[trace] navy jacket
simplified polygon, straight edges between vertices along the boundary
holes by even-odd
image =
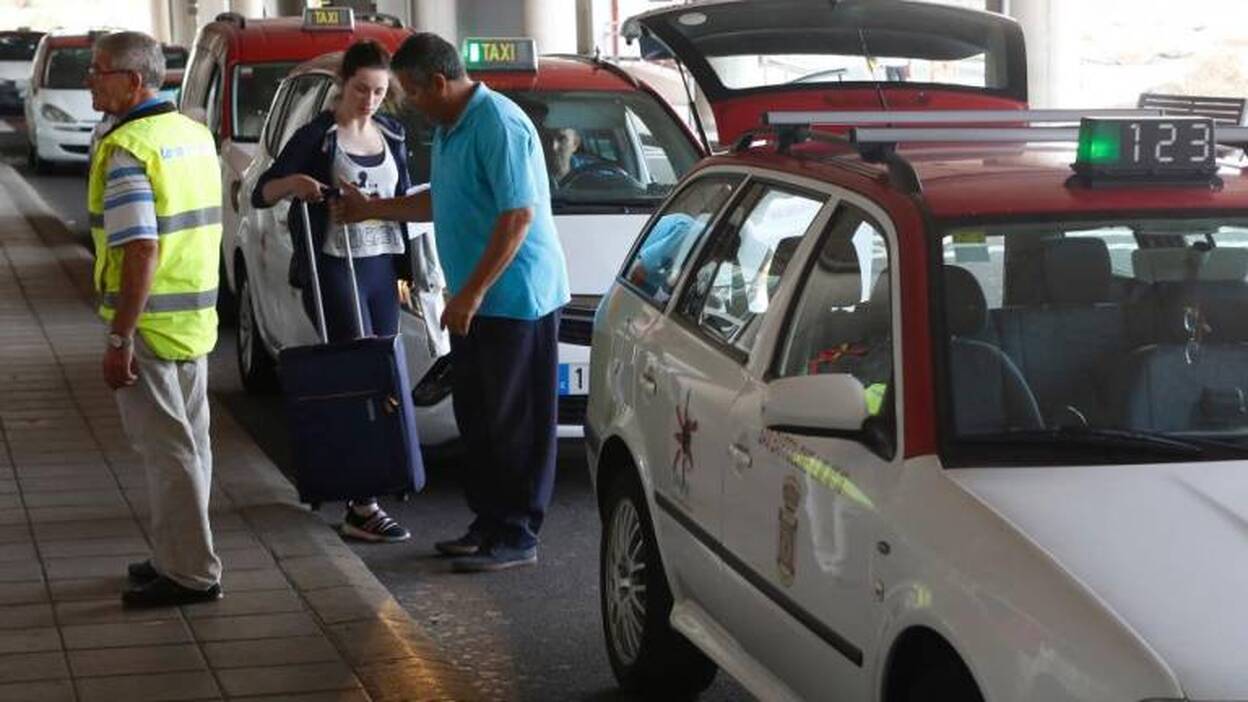
[[[252,205],[257,208],[269,207],[262,197],[263,188],[269,181],[295,174],[305,174],[326,185],[338,186],[333,177],[333,159],[336,149],[337,126],[332,111],[323,111],[293,134],[273,163],[260,177],[251,195]],[[399,122],[386,115],[374,114],[373,119],[383,136],[398,169],[396,196],[403,196],[411,186],[408,169],[404,129]],[[293,210],[287,220],[294,252],[288,275],[290,284],[301,289],[309,280],[307,253],[305,249],[301,217]],[[329,220],[328,206],[323,202],[309,204],[309,214],[315,251],[322,251]],[[397,277],[410,282],[413,278],[410,250],[402,255],[392,255]],[[405,248],[411,247],[411,241],[404,235]]]

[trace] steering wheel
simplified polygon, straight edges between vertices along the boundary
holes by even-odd
[[[627,170],[618,164],[604,160],[590,162],[574,168],[558,180],[559,188],[574,188],[583,181],[596,180],[607,182],[620,181],[626,183],[628,187],[639,190],[645,190],[645,186],[629,174]]]

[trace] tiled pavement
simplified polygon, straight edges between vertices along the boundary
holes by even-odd
[[[226,412],[213,406],[215,473],[211,501],[212,525],[224,566],[224,599],[216,603],[151,611],[124,611],[118,598],[126,563],[146,557],[148,500],[141,465],[125,441],[111,394],[101,380],[99,367],[104,330],[86,302],[90,260],[54,222],[37,197],[12,169],[0,163],[0,702],[207,700],[220,699],[325,701],[471,699],[474,693],[467,672],[453,668],[363,564],[321,520],[298,504],[292,487]]]

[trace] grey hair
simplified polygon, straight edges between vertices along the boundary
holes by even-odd
[[[131,31],[107,33],[95,42],[96,51],[109,55],[113,69],[136,71],[141,77],[144,87],[157,90],[162,86],[166,71],[166,61],[160,43],[146,33]]]

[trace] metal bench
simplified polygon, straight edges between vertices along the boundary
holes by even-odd
[[[1227,126],[1248,126],[1245,120],[1245,112],[1248,105],[1248,99],[1204,96],[1186,96],[1152,93],[1144,93],[1139,96],[1138,108],[1162,109],[1166,115],[1184,115],[1208,117],[1214,119],[1216,124]]]

